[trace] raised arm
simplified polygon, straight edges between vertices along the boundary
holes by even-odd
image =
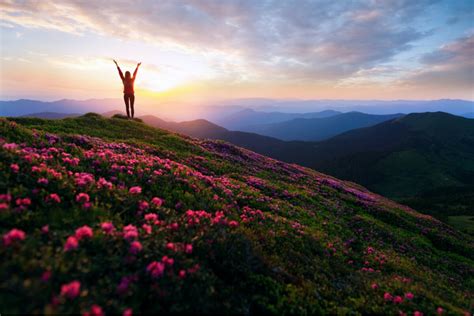
[[[118,67],[118,63],[114,60],[113,60],[115,64],[116,65],[120,76],[122,80],[124,80],[124,76],[119,66]]]
[[[140,63],[138,63],[135,70],[133,74],[133,80],[135,80],[139,66],[141,65],[141,61]]]

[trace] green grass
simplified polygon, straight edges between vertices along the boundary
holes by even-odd
[[[429,216],[425,216],[352,183],[338,180],[309,169],[280,162],[223,142],[192,139],[149,127],[142,123],[119,118],[107,119],[93,113],[77,118],[60,120],[25,119],[0,119],[0,233],[4,236],[0,251],[0,304],[2,313],[75,314],[89,312],[93,305],[99,305],[106,314],[120,314],[129,307],[136,314],[194,313],[300,315],[329,314],[397,314],[401,311],[411,314],[418,310],[431,315],[440,307],[455,315],[472,309],[471,294],[474,290],[474,239]],[[80,240],[77,249],[64,251],[65,241],[84,225],[90,227],[94,235]],[[71,299],[60,293],[62,286],[77,280],[81,285],[80,295]],[[164,256],[174,259],[173,264],[167,263],[162,273],[153,276],[146,267],[167,262]],[[385,292],[397,297],[413,292],[414,298],[399,304],[384,299]],[[26,233],[25,239],[7,242],[13,228]],[[137,229],[138,236],[127,241],[123,232],[129,224]],[[112,222],[117,233],[106,235],[100,226],[104,222]],[[141,242],[142,250],[135,254],[129,252],[133,240]],[[88,195],[90,205],[77,198],[80,192]],[[160,220],[151,222],[144,217],[150,212]],[[130,188],[138,186],[143,190],[139,193],[131,193]],[[152,204],[154,196],[163,200],[161,205]],[[50,200],[51,194],[58,194],[59,202]],[[118,291],[125,277],[128,286]],[[184,251],[186,245],[192,245],[192,252]],[[45,281],[44,272],[52,273]],[[50,232],[42,231],[47,224]]]
[[[454,227],[469,234],[474,235],[474,216],[449,216],[448,219],[448,223],[449,223]]]

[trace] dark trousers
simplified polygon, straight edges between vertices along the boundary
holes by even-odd
[[[130,117],[133,118],[134,116],[134,104],[135,98],[134,94],[124,94],[124,100],[126,107],[127,117],[130,118]],[[130,109],[131,111],[131,116],[130,113]]]

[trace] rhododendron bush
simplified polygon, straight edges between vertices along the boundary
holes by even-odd
[[[280,314],[355,313],[422,314],[467,313],[471,309],[474,270],[472,238],[457,231],[434,219],[372,193],[357,185],[335,179],[305,168],[280,162],[222,142],[191,139],[148,127],[140,123],[89,114],[79,118],[54,121],[35,119],[0,119],[0,217],[2,238],[0,248],[0,313],[79,313],[87,315],[161,313],[261,313]]]

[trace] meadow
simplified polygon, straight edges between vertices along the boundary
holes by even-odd
[[[220,141],[198,140],[147,126],[140,122],[114,118],[109,119],[90,113],[80,117],[57,120],[26,118],[0,119],[0,231],[2,238],[0,249],[0,313],[43,313],[48,314],[81,313],[86,315],[161,313],[189,313],[311,315],[323,313],[352,314],[460,314],[473,312],[474,238],[430,217],[371,192],[356,184],[343,181],[297,165],[284,163]]]

